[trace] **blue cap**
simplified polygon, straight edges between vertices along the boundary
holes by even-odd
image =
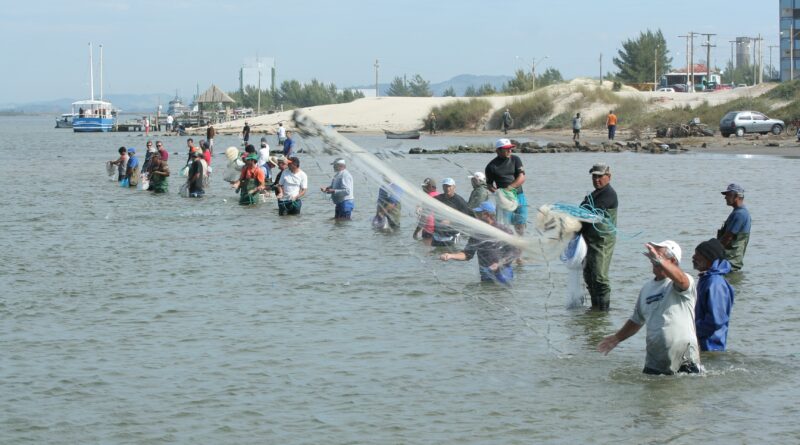
[[[134,153],[136,152],[135,148],[131,147],[129,148],[127,148],[127,152],[130,153]]]
[[[726,190],[720,193],[724,195],[731,192],[735,193],[738,195],[743,196],[745,191],[743,187],[737,184],[733,183],[732,183],[728,185]]]
[[[496,208],[494,204],[490,201],[485,201],[482,203],[477,207],[472,209],[474,213],[475,212],[478,213],[487,212],[492,213],[496,213]]]

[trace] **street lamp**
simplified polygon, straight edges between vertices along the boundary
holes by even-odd
[[[545,56],[543,57],[538,59],[534,58],[531,58],[531,62],[532,86],[532,91],[535,91],[535,67],[537,62],[541,62],[549,58],[549,56]],[[519,56],[516,56],[516,59],[520,60],[527,63],[527,60]]]

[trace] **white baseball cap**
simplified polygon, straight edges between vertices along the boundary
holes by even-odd
[[[657,242],[650,242],[649,244],[659,247],[666,248],[676,259],[679,264],[681,260],[682,251],[679,245],[674,241],[670,240],[666,240],[661,242],[655,243]]]
[[[447,177],[449,178],[446,178],[442,179],[441,183],[442,185],[455,186],[455,182],[454,179]]]
[[[472,175],[471,175],[467,177],[471,179],[473,178],[478,180],[479,181],[485,182],[486,181],[486,177],[484,173],[479,171],[477,172],[476,172]]]
[[[502,139],[498,139],[495,143],[495,149],[510,149],[515,147],[515,146],[509,139],[505,138],[500,138]]]

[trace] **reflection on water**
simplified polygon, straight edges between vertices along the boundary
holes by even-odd
[[[532,206],[559,201],[578,203],[592,187],[586,169],[598,161],[610,163],[620,200],[619,227],[624,233],[642,235],[619,239],[611,268],[612,310],[608,313],[566,309],[566,270],[556,263],[518,267],[513,289],[479,285],[476,261],[443,263],[412,238],[414,209],[405,209],[399,234],[374,233],[370,228],[378,188],[355,165],[356,209],[351,223],[332,224],[333,204],[310,196],[299,218],[279,218],[272,204],[243,209],[232,191],[215,178],[206,198],[191,200],[178,197],[179,176],[170,177],[171,193],[159,196],[121,189],[106,179],[103,163],[122,145],[144,147],[144,138],[134,134],[79,135],[50,129],[50,118],[0,118],[0,192],[4,208],[0,224],[0,318],[3,390],[0,399],[0,443],[162,443],[439,443],[638,442],[642,436],[678,441],[794,442],[799,380],[795,365],[800,317],[796,317],[791,250],[796,238],[787,223],[800,217],[795,195],[797,160],[784,158],[707,155],[666,156],[625,153],[522,155],[529,177],[525,189]],[[624,323],[651,268],[640,252],[645,241],[675,238],[687,252],[714,233],[728,213],[718,189],[731,182],[744,182],[754,226],[743,273],[730,276],[736,291],[728,353],[702,356],[709,374],[685,378],[644,376],[644,332],[624,342],[606,357],[596,352],[597,343]],[[468,173],[483,169],[490,155],[408,156],[408,143],[352,134],[352,139],[372,151],[397,151],[385,161],[415,184],[427,176],[456,178],[458,194],[469,195]],[[330,182],[329,155],[304,156],[311,189]],[[173,172],[181,170],[185,140],[165,136]],[[494,138],[440,137],[417,141],[429,145],[488,143]],[[238,138],[221,136],[217,146],[238,145]]]

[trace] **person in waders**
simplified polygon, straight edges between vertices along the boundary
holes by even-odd
[[[258,193],[265,190],[265,176],[263,170],[257,166],[258,156],[255,154],[250,154],[245,159],[245,167],[242,168],[240,179],[231,185],[233,186],[240,195],[239,205],[252,205],[258,203]]]
[[[171,175],[167,163],[162,160],[160,155],[158,152],[153,154],[153,157],[151,163],[151,171],[149,176],[150,182],[150,188],[148,189],[156,193],[164,193],[168,192],[168,182],[167,178]]]

